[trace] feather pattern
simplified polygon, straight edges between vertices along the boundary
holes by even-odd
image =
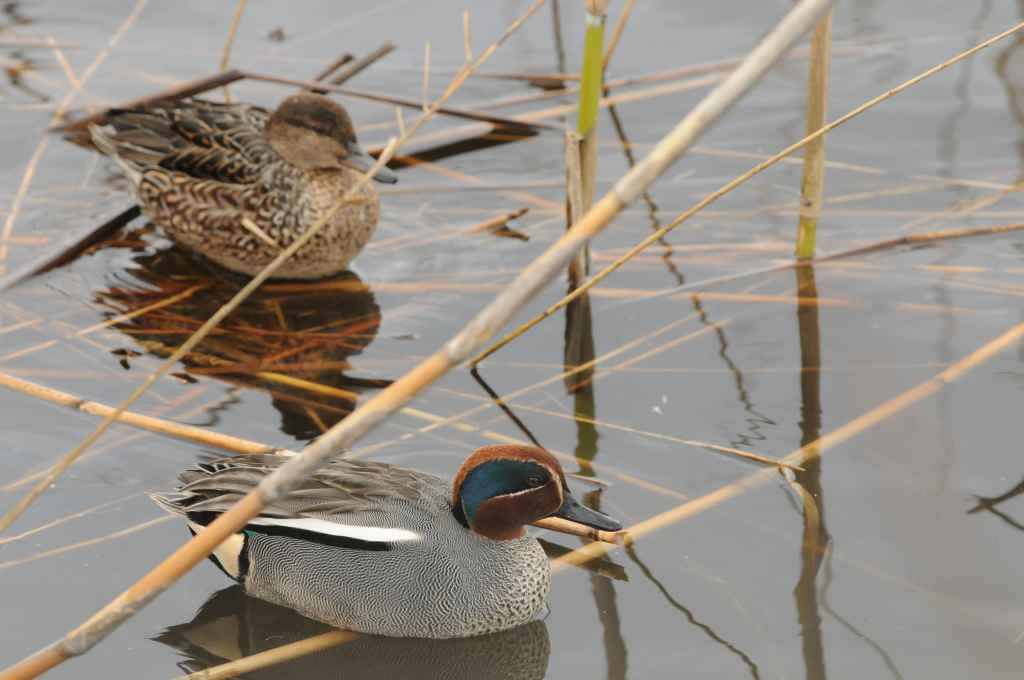
[[[245,104],[222,104],[195,99],[154,105],[144,109],[110,111],[107,128],[90,128],[98,150],[115,159],[129,179],[146,216],[164,228],[172,240],[232,270],[253,276],[333,207],[361,176],[355,169],[339,164],[301,167],[274,149],[268,110]],[[317,278],[341,272],[371,238],[378,220],[379,200],[375,189],[366,184],[349,204],[339,209],[324,227],[277,272],[277,276],[293,278]],[[293,135],[276,148],[323,148],[334,142],[313,130],[285,124],[280,135]],[[319,106],[348,126],[352,125],[340,106],[312,94],[299,96],[304,110],[318,111]],[[344,138],[345,143],[356,144],[350,126]]]
[[[450,483],[434,475],[377,462],[335,459],[302,482],[296,490],[267,506],[231,545],[239,552],[228,554],[223,543],[216,560],[225,571],[238,577],[250,594],[292,608],[309,617],[343,628],[381,635],[436,638],[465,637],[506,629],[543,616],[550,579],[548,560],[536,539],[491,540],[466,529],[452,504]],[[253,455],[214,460],[191,467],[181,474],[179,490],[152,496],[161,507],[198,525],[208,524],[287,460],[280,455]]]

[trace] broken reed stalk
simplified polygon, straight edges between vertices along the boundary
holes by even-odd
[[[929,379],[889,399],[835,430],[797,449],[781,459],[791,464],[804,465],[826,451],[834,448],[937,392],[1024,338],[1024,322],[1013,327]],[[776,470],[764,469],[725,485],[712,492],[647,519],[625,530],[635,539],[685,519],[692,517],[777,478]],[[558,571],[568,566],[574,566],[604,555],[613,547],[602,543],[592,543],[553,561],[551,570]]]
[[[240,22],[246,6],[247,0],[238,0],[236,6],[235,10],[223,48],[220,66],[220,71],[227,71],[230,61],[231,54]],[[223,89],[225,102],[230,103],[232,100],[228,86],[226,84]]]
[[[820,135],[805,146],[798,227],[795,251],[796,257],[801,260],[814,258],[816,240],[816,231],[821,213],[824,183],[825,157],[825,136]],[[831,55],[832,11],[819,21],[812,35],[806,113],[805,134],[809,135],[825,125],[827,108],[828,83]]]
[[[567,129],[564,138],[566,209],[566,230],[570,229],[575,221],[586,212],[587,208],[584,207],[583,174],[581,156],[581,139],[578,133]],[[570,263],[568,272],[569,288],[574,289],[587,277],[589,257],[586,251],[582,249],[574,255]]]
[[[533,318],[523,324],[481,353],[470,362],[470,366],[475,367],[482,361],[570,303],[648,247],[656,242],[694,215],[763,171],[789,156],[809,143],[892,97],[1024,28],[1024,21],[927,70],[855,108],[844,115],[770,157],[703,198],[696,204],[680,214],[668,224],[650,234],[580,286]],[[736,278],[730,275],[717,279],[722,282]],[[777,268],[773,267],[758,271],[768,272]],[[679,289],[672,289],[667,293],[678,292]]]
[[[356,60],[346,66],[343,70],[328,81],[331,85],[340,86],[395,50],[397,47],[392,41],[386,41],[374,50],[363,57]],[[317,80],[324,80],[326,76],[317,78]]]
[[[226,538],[240,529],[270,502],[284,494],[354,440],[381,422],[397,408],[409,400],[418,389],[439,377],[447,368],[444,364],[445,351],[441,350],[343,421],[348,427],[335,426],[298,456],[292,458],[232,508],[103,608],[60,640],[0,672],[0,680],[34,678],[68,659],[87,652],[209,554]],[[325,225],[342,206],[372,178],[394,153],[400,143],[415,133],[461,86],[546,0],[535,0],[474,62],[464,65],[438,98],[408,129],[402,138],[393,138],[376,162],[336,206],[308,229],[217,312],[157,369],[84,440],[55,465],[39,485],[0,520],[0,530],[10,525],[31,502],[161,376],[165,374],[221,321]],[[400,384],[420,385],[409,392],[394,388]]]

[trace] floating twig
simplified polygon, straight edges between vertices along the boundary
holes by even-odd
[[[340,86],[395,50],[397,46],[390,41],[386,41],[377,48],[363,57],[356,60],[347,66],[344,70],[328,80],[329,83],[335,86]],[[321,76],[316,80],[326,80],[328,76]]]
[[[315,81],[325,81],[340,68],[355,59],[354,55],[348,52],[345,52],[340,55],[317,74],[314,78]]]

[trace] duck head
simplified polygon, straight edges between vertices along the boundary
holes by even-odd
[[[326,97],[311,93],[300,93],[284,100],[270,118],[266,132],[269,143],[280,156],[290,163],[303,170],[348,168],[364,173],[372,167],[374,159],[365,152],[357,142],[351,118],[342,106]],[[375,180],[386,183],[395,183],[398,178],[385,167],[374,175]]]
[[[456,510],[461,512],[468,527],[477,534],[496,540],[507,540],[521,537],[525,534],[524,525],[549,516],[561,517],[605,531],[619,531],[621,524],[603,514],[582,506],[570,493],[560,463],[548,452],[537,447],[498,445],[479,448],[460,467],[453,484],[453,503]]]

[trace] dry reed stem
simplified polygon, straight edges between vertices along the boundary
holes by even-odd
[[[55,527],[60,526],[70,521],[84,517],[98,511],[124,502],[128,500],[142,495],[142,492],[130,494],[130,495],[101,503],[60,517],[49,521],[43,524],[9,537],[0,538],[0,545],[11,543],[27,538]]]
[[[366,250],[381,250],[388,251],[413,247],[424,244],[433,243],[461,236],[480,233],[498,233],[507,228],[508,223],[523,216],[529,212],[529,208],[524,207],[489,218],[469,227],[461,227],[441,230],[429,236],[423,236],[419,234],[407,234],[379,240],[367,245]],[[376,283],[373,290],[377,290]]]
[[[223,46],[220,67],[220,71],[227,71],[229,65],[231,54],[240,22],[246,6],[247,0],[237,0],[235,11]],[[228,86],[226,84],[223,89],[225,102],[229,103],[232,101]]]
[[[803,266],[813,265],[830,264],[839,260],[873,252],[877,252],[905,245],[917,245],[954,239],[996,235],[1024,230],[1024,222],[987,227],[971,228],[960,228],[894,238],[838,252],[809,261],[793,260],[776,265],[697,281],[677,287],[655,292],[647,292],[642,296],[647,299],[681,294],[692,289],[698,289],[733,282],[752,277],[781,272]],[[589,294],[597,297],[611,289],[597,289]],[[733,294],[719,293],[714,295],[718,299],[726,299]],[[964,286],[963,282],[950,282],[950,285]],[[819,304],[828,299],[817,298]],[[705,296],[710,295],[706,292],[699,295]],[[615,297],[614,293],[608,297]],[[800,305],[798,297],[796,303]]]
[[[23,557],[0,562],[0,570],[14,567],[63,554],[83,548],[103,543],[129,535],[173,519],[169,514],[149,520],[94,538],[80,541],[36,553]]]
[[[744,450],[712,443],[681,438],[627,426],[601,419],[587,417],[577,414],[562,413],[540,407],[521,404],[508,403],[509,407],[517,410],[534,412],[557,418],[581,422],[608,429],[621,431],[642,436],[705,449],[741,458],[766,465],[791,469],[802,472],[802,468],[792,466],[777,459]],[[608,374],[619,369],[608,369]]]
[[[222,680],[239,677],[244,673],[273,666],[297,658],[328,649],[347,642],[358,637],[357,633],[344,630],[335,630],[278,647],[176,678],[175,680]]]
[[[622,545],[627,540],[624,532],[614,532],[600,530],[565,519],[553,516],[534,521],[533,525],[542,528],[566,534],[597,541],[606,542],[615,545]]]
[[[955,216],[961,218],[972,215],[978,215],[984,209],[997,203],[1010,194],[1018,192],[1024,189],[1024,178],[1008,187],[998,189],[990,194],[975,198],[961,205],[955,205],[949,210],[924,215],[900,227],[904,230],[914,229],[923,225],[945,220]]]
[[[424,113],[428,107],[430,66],[431,46],[430,41],[426,41],[424,51],[423,72],[421,98],[421,106]]]
[[[474,367],[486,358],[509,343],[583,294],[636,255],[663,237],[695,214],[755,176],[806,145],[855,117],[933,75],[955,64],[1002,39],[1024,28],[1024,21],[992,37],[925,71],[859,106],[832,122],[782,150],[708,195],[692,207],[681,213],[668,224],[647,236],[614,262],[610,264],[567,295],[507,335],[474,358],[469,364]],[[730,277],[721,277],[717,281],[736,280]],[[778,271],[774,267],[759,271]]]
[[[510,221],[520,218],[529,212],[529,208],[523,207],[489,219],[467,228],[467,233],[495,233],[500,231],[507,226]]]
[[[795,450],[783,459],[788,463],[802,464],[845,442],[935,393],[1019,341],[1024,335],[1024,322],[1010,329],[936,375],[888,400],[826,435]],[[776,477],[776,471],[761,470],[700,497],[652,517],[624,530],[634,538],[646,535],[701,513],[762,485]],[[602,543],[591,543],[553,562],[551,568],[555,571],[605,555],[612,547]]]
[[[129,411],[124,411],[117,415],[117,421],[136,427],[203,445],[243,454],[258,454],[295,453],[283,449],[236,437]],[[69,393],[47,387],[0,372],[0,386],[45,401],[95,416],[107,417],[113,414],[116,409],[101,403],[82,399]]]
[[[613,28],[611,36],[606,47],[602,63],[602,71],[606,70],[617,48],[626,25],[630,17],[635,4],[636,0],[626,0],[622,10]]]
[[[473,59],[472,42],[470,26],[470,13],[468,9],[463,12],[463,36],[464,58],[466,63],[470,63]]]
[[[825,137],[822,135],[809,142],[804,150],[804,162],[797,236],[795,250],[797,259],[810,259],[814,257],[817,225],[820,220],[824,185]],[[819,21],[814,31],[811,42],[811,65],[808,86],[805,128],[805,134],[809,135],[825,125],[826,121],[829,72],[831,57],[831,43],[832,13],[830,12]]]
[[[422,112],[423,102],[412,99],[338,86],[320,82],[297,79],[249,71],[234,70],[229,72],[251,80],[292,86],[308,89],[316,89],[408,108],[413,108]],[[552,125],[544,123],[492,115],[481,112],[446,106],[439,106],[434,114],[443,115],[490,123],[517,129],[525,128],[534,130],[547,129],[555,129]],[[404,139],[409,139],[410,135],[405,135]]]

